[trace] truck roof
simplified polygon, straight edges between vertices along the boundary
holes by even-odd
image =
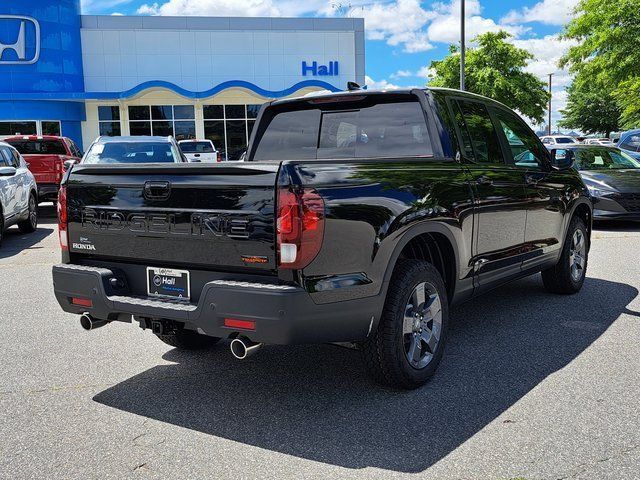
[[[49,135],[15,135],[4,139],[5,141],[10,140],[61,140],[66,137],[61,136]]]
[[[383,89],[364,89],[335,92],[325,91],[315,92],[299,97],[277,100],[270,103],[273,105],[277,105],[301,101],[328,98],[369,95],[406,95],[418,90],[440,92],[448,94],[454,94],[457,96],[472,98],[490,102],[508,108],[509,107],[498,101],[481,95],[466,91],[456,89],[440,87],[416,87],[410,88],[391,89],[387,90]]]

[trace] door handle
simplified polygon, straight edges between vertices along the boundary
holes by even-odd
[[[481,177],[476,178],[476,184],[480,185],[489,186],[493,185],[493,180],[487,176],[485,175],[479,176]]]

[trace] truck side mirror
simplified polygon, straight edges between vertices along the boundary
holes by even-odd
[[[10,177],[14,176],[17,172],[16,168],[15,168],[11,166],[6,166],[4,167],[0,167],[0,177]]]
[[[77,163],[76,160],[66,160],[63,165],[63,169],[65,172],[69,170],[73,165]]]
[[[566,170],[572,168],[575,160],[575,154],[573,150],[567,149],[551,149],[552,163],[552,167],[557,170],[561,171]]]

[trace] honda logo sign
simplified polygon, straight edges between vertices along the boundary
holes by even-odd
[[[0,36],[0,64],[32,64],[38,61],[40,53],[40,26],[37,20],[31,17],[12,15],[0,15],[0,32],[12,32],[17,31],[17,33],[12,39],[8,39],[4,36]]]

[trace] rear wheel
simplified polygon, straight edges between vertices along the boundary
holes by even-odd
[[[569,227],[561,255],[557,264],[553,267],[542,272],[543,283],[545,287],[549,292],[561,294],[571,294],[576,293],[581,289],[585,279],[588,260],[589,241],[586,227],[583,220],[575,216],[571,221]]]
[[[435,372],[441,360],[446,338],[448,323],[448,306],[446,289],[441,276],[437,269],[427,262],[411,260],[400,260],[395,268],[385,303],[384,310],[377,329],[363,344],[362,351],[365,364],[371,376],[379,383],[396,388],[411,389],[416,388],[426,383]]]
[[[179,349],[188,350],[198,350],[210,348],[218,342],[220,338],[203,335],[191,330],[180,330],[173,334],[168,334],[156,335],[160,340],[166,344]]]
[[[4,216],[3,211],[0,207],[0,245],[1,247],[3,237],[4,235]]]
[[[33,232],[37,229],[38,221],[38,208],[36,199],[34,194],[31,194],[29,200],[28,209],[29,207],[29,214],[27,219],[23,221],[18,223],[18,227],[21,233],[29,233]]]

